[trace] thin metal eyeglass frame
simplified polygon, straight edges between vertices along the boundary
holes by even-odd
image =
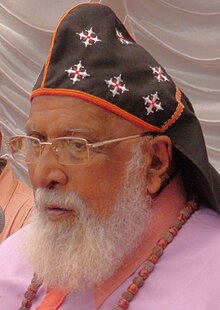
[[[70,136],[64,137],[53,138],[51,142],[41,142],[39,138],[23,135],[12,136],[7,143],[8,145],[10,144],[10,140],[14,138],[30,138],[38,141],[40,146],[44,146],[49,145],[53,146],[53,142],[54,140],[58,140],[65,139],[63,140],[71,139],[85,142],[86,146],[88,150],[88,162],[90,159],[90,154],[89,149],[94,149],[94,148],[106,145],[113,143],[121,142],[141,137],[147,136],[151,136],[154,134],[150,132],[143,132],[143,133],[135,135],[128,136],[124,137],[107,140],[99,142],[89,143],[87,139],[83,138]],[[42,154],[42,150],[41,149],[38,160],[40,158]],[[64,164],[63,162],[58,159],[58,162]],[[65,164],[68,165],[73,165],[78,164],[76,163],[74,164]]]

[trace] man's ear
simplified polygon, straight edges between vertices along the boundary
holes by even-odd
[[[147,180],[148,180],[147,185],[148,190],[149,194],[156,194],[159,189],[160,189],[164,176],[167,172],[170,166],[172,155],[172,143],[169,137],[164,135],[163,136],[159,136],[154,138],[151,142],[150,159],[150,163],[148,171]]]

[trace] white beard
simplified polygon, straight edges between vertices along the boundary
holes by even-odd
[[[100,219],[89,209],[84,201],[74,193],[65,194],[60,191],[43,189],[36,190],[36,207],[33,214],[32,223],[31,227],[26,237],[25,250],[27,258],[38,278],[43,280],[50,287],[57,287],[69,290],[83,289],[94,285],[98,285],[106,280],[113,275],[116,271],[125,261],[125,257],[135,249],[140,242],[147,229],[150,218],[151,200],[149,196],[144,195],[146,184],[143,171],[142,162],[141,150],[136,147],[133,158],[128,164],[121,189],[118,196],[112,215],[106,219]],[[45,214],[42,206],[49,202],[50,204],[63,205],[74,208],[79,215],[75,222],[71,221],[50,221]],[[142,174],[143,179],[139,178]]]

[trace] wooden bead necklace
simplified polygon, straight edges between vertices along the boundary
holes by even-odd
[[[156,245],[153,249],[151,253],[146,260],[139,271],[137,276],[133,278],[132,283],[128,286],[127,291],[123,292],[117,306],[112,310],[127,310],[131,301],[132,301],[134,297],[142,286],[144,285],[144,281],[148,278],[150,274],[153,270],[157,262],[162,255],[164,250],[167,246],[174,238],[183,225],[184,225],[191,215],[197,208],[197,203],[193,200],[188,202],[186,207],[181,210],[179,215],[175,221],[172,226],[170,226],[167,232],[158,240]]]
[[[139,269],[138,275],[133,278],[132,283],[128,287],[126,291],[122,293],[121,297],[118,302],[118,305],[111,310],[127,310],[130,303],[143,285],[145,281],[149,276],[153,270],[157,262],[162,255],[165,249],[171,242],[181,228],[186,222],[194,211],[197,209],[197,205],[194,199],[187,203],[186,207],[181,210],[179,215],[175,221],[172,226],[171,225],[166,233],[160,238],[140,270]],[[24,296],[21,307],[17,310],[27,310],[31,308],[34,299],[36,295],[39,288],[42,284],[41,282],[37,281],[35,274]]]

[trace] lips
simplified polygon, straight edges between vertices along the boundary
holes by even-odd
[[[46,214],[50,220],[55,221],[56,221],[62,218],[72,216],[76,217],[76,212],[73,210],[63,208],[59,206],[54,205],[52,206],[46,206],[45,210]]]

